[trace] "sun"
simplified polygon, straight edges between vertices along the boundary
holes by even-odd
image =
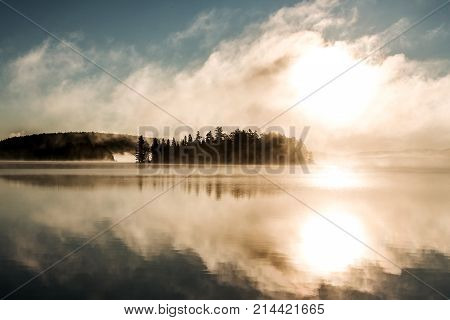
[[[342,45],[334,45],[332,46],[317,46],[298,58],[291,68],[289,81],[299,100],[307,97],[302,103],[302,108],[297,109],[301,115],[333,127],[341,127],[356,123],[369,107],[379,91],[381,76],[380,68],[363,61],[359,63],[359,58],[355,57],[350,50]],[[357,63],[357,67],[351,68]]]

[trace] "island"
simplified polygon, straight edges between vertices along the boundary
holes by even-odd
[[[203,138],[198,130],[195,135],[189,133],[181,138],[151,138],[131,135],[90,132],[45,133],[10,138],[0,141],[0,160],[71,161],[89,160],[114,161],[116,154],[133,154],[137,163],[161,163],[202,164],[208,163],[231,164],[264,164],[273,163],[280,164],[284,163],[295,164],[309,163],[313,161],[313,156],[302,140],[272,132],[260,134],[256,131],[237,129],[227,134],[221,127],[216,127],[214,131],[207,132]]]

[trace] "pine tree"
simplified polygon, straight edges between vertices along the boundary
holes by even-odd
[[[153,138],[153,140],[152,145],[150,149],[152,157],[151,156],[151,161],[154,162],[159,162],[160,158],[159,142],[157,138]]]
[[[211,131],[210,131],[206,134],[205,141],[208,145],[209,144],[213,141],[213,136]]]
[[[199,131],[197,131],[195,140],[196,142],[200,142],[202,138]]]
[[[223,131],[222,127],[216,127],[215,132],[215,142],[217,143],[221,143],[223,139]]]
[[[140,136],[139,136],[136,147],[136,152],[135,156],[136,158],[136,162],[141,163],[143,163],[148,162],[149,156],[149,146],[142,135]]]

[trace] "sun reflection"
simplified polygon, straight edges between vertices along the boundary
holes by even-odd
[[[313,214],[304,221],[300,231],[300,253],[298,257],[300,265],[317,273],[324,274],[332,272],[344,271],[349,266],[355,263],[362,258],[365,248],[362,244],[328,221],[318,215]],[[366,237],[363,226],[355,216],[345,213],[336,213],[332,214],[327,214],[326,217],[345,230],[357,238],[364,242]]]

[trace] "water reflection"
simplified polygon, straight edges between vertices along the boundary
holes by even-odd
[[[169,188],[185,177],[181,176],[157,176],[147,177],[139,175],[133,176],[109,176],[75,175],[52,175],[46,174],[38,175],[20,174],[22,175],[9,174],[0,177],[2,179],[18,185],[55,188],[85,189],[110,188],[133,188],[137,186],[139,190],[151,188],[158,190],[163,190]],[[255,176],[241,177],[215,177],[211,178],[202,176],[194,176],[189,178],[178,187],[185,193],[199,195],[201,192],[220,201],[223,193],[228,194],[235,198],[251,198],[258,194],[271,194],[283,192],[281,190],[274,188],[263,178]],[[253,185],[256,180],[257,184]]]
[[[197,175],[182,181],[180,175],[137,175],[133,168],[121,168],[119,173],[100,168],[63,168],[50,172],[53,168],[11,169],[0,171],[1,208],[0,213],[0,293],[5,293],[55,261],[94,234],[105,228],[176,182],[183,182],[146,208],[17,294],[16,298],[306,298],[439,298],[438,294],[425,287],[307,209],[262,178],[242,174],[209,176]],[[372,172],[351,173],[357,183],[331,187],[322,185],[323,170],[309,176],[275,175],[270,177],[348,231],[448,295],[450,291],[449,244],[450,173]]]
[[[365,243],[367,242],[367,236],[361,221],[356,215],[342,212],[334,212],[330,213],[323,213],[323,217],[313,213],[308,216],[303,223],[300,229],[300,240],[299,249],[301,260],[311,272],[322,274],[328,274],[332,272],[341,272],[350,266],[360,262],[364,255],[367,248],[361,243],[356,240],[357,239]],[[331,221],[337,225],[329,223]]]

